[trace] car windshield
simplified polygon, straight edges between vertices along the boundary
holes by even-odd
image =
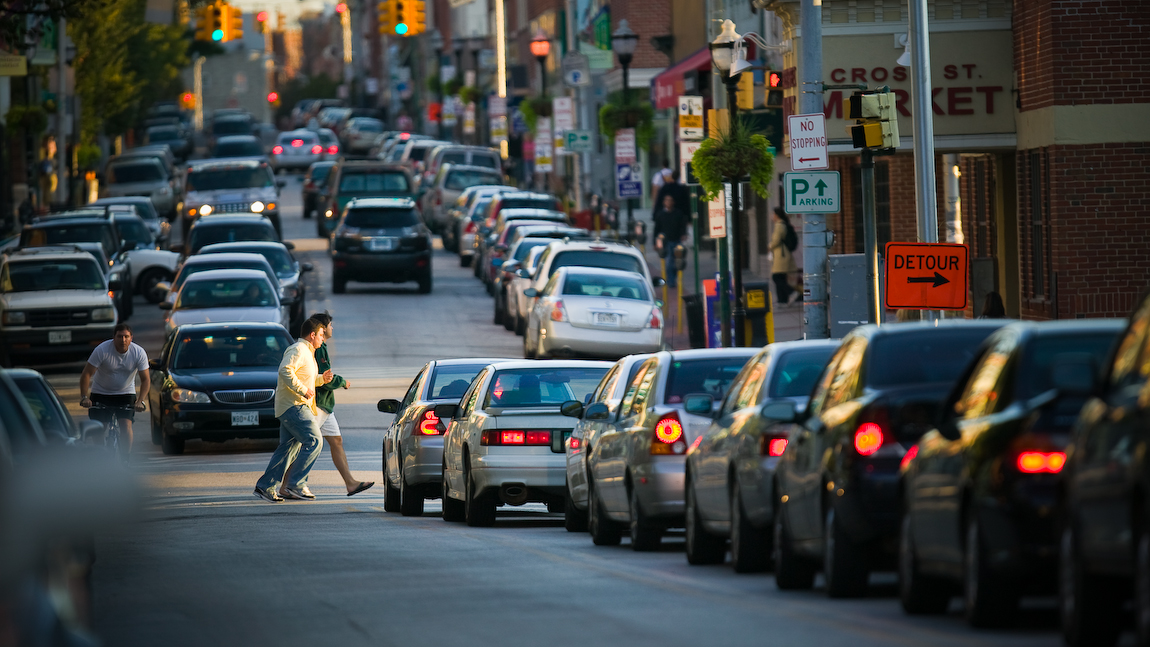
[[[181,309],[225,308],[271,307],[279,305],[266,279],[261,277],[260,279],[246,279],[194,280],[187,282],[181,290],[176,308]]]
[[[256,241],[276,241],[275,229],[268,223],[252,223],[250,224],[216,225],[193,227],[190,238],[190,250],[193,254],[203,247],[209,244],[225,242]]]
[[[383,124],[376,120],[372,119],[365,120],[357,120],[354,126],[356,130],[362,132],[379,133],[383,132]]]
[[[109,227],[103,224],[74,224],[72,225],[58,225],[50,227],[41,227],[27,231],[21,241],[21,246],[30,247],[75,243],[82,243],[93,242],[101,244],[106,254],[113,252],[118,248]]]
[[[681,403],[685,395],[706,393],[712,395],[715,401],[720,401],[725,396],[727,388],[749,359],[745,356],[732,355],[716,358],[678,360],[672,362],[668,373],[665,400],[667,404]]]
[[[1105,332],[1077,333],[1073,335],[1054,335],[1041,337],[1030,343],[1025,351],[1020,365],[1017,399],[1028,399],[1053,389],[1052,376],[1054,366],[1064,359],[1089,357],[1100,367],[1105,361],[1117,336],[1117,331]]]
[[[104,290],[104,279],[96,262],[79,259],[70,261],[21,261],[7,264],[0,279],[0,286],[3,292],[21,292],[70,289],[87,290]]]
[[[499,164],[494,156],[481,154],[479,155],[473,155],[470,165],[475,166],[486,167],[494,169],[499,169]]]
[[[494,173],[475,170],[449,170],[445,179],[444,184],[445,189],[455,191],[461,191],[469,187],[479,185],[486,185],[499,182],[501,178],[498,174]]]
[[[215,369],[235,367],[278,367],[286,350],[292,343],[291,338],[283,331],[257,330],[255,331],[220,334],[209,332],[195,332],[183,335],[175,346],[172,364],[172,369]]]
[[[215,121],[212,125],[212,135],[250,134],[251,130],[251,124],[246,120],[227,120],[225,121]]]
[[[115,223],[120,235],[125,241],[138,243],[138,247],[144,247],[152,245],[154,241],[151,233],[143,221],[137,218],[117,218]]]
[[[510,408],[546,405],[558,405],[570,400],[586,401],[586,396],[594,391],[608,367],[596,368],[563,368],[543,369],[539,368],[509,369],[498,371],[492,381],[484,408],[491,407]]]
[[[784,353],[777,359],[768,393],[770,398],[793,397],[802,397],[809,396],[820,373],[834,352],[836,347],[829,346],[825,348],[792,351]]]
[[[377,192],[406,193],[410,191],[405,173],[395,171],[378,171],[376,172],[346,172],[341,174],[339,189],[340,193],[372,193]]]
[[[68,437],[72,435],[71,419],[67,417],[57,404],[58,399],[41,379],[34,377],[18,377],[13,380],[18,388],[41,427],[45,431]]]
[[[644,280],[640,276],[569,273],[563,285],[562,295],[597,297],[604,297],[647,301],[651,300]]]
[[[328,178],[333,167],[333,165],[321,165],[313,168],[311,172],[311,179],[317,186],[321,187],[325,185]]]
[[[375,229],[408,227],[418,225],[419,221],[418,213],[413,208],[370,208],[364,207],[349,210],[344,221],[345,226],[358,228]]]
[[[191,265],[186,264],[182,267],[173,284],[172,289],[178,291],[189,278],[198,273],[211,270],[228,269],[247,269],[260,271],[267,273],[262,264],[241,261],[227,260],[223,260],[218,262],[202,262]]]
[[[549,198],[507,198],[501,201],[501,210],[526,208],[527,209],[535,209],[554,210],[557,206],[556,200]]]
[[[485,366],[484,364],[467,364],[465,365],[440,365],[435,368],[431,378],[430,399],[459,400],[467,390],[471,382]]]
[[[312,146],[320,141],[317,134],[309,132],[294,132],[281,134],[278,141],[279,144],[285,147],[297,147]]]
[[[266,246],[262,245],[257,247],[247,248],[240,247],[226,250],[227,252],[244,253],[253,253],[262,255],[279,277],[285,277],[293,275],[297,272],[294,261],[286,249],[278,246]]]
[[[265,165],[249,167],[242,166],[236,167],[194,170],[188,173],[186,180],[186,187],[188,191],[206,191],[251,188],[261,188],[273,186],[274,179],[270,171]]]
[[[584,250],[571,250],[556,254],[550,268],[549,277],[560,267],[573,266],[593,267],[623,270],[643,274],[643,261],[631,255],[604,251]]]
[[[178,131],[174,129],[164,129],[160,130],[148,131],[147,137],[149,141],[169,141],[178,139],[179,135]]]
[[[550,240],[523,240],[518,244],[512,257],[512,260],[517,260],[521,261],[526,259],[531,250],[537,247],[545,246],[551,242]]]
[[[973,327],[946,329],[927,329],[900,334],[882,335],[873,341],[873,347],[868,353],[867,386],[878,388],[931,383],[952,383],[971,360],[982,341],[995,330],[990,327]]]
[[[118,184],[161,181],[166,178],[160,164],[153,162],[136,162],[110,165],[107,170],[106,178],[109,184]]]
[[[229,157],[260,156],[264,154],[263,148],[258,142],[252,141],[245,141],[243,142],[227,142],[219,144],[214,151],[214,157]]]

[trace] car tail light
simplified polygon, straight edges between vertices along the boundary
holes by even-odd
[[[760,453],[762,456],[779,457],[783,455],[788,444],[788,439],[785,437],[762,436],[760,440]]]
[[[677,412],[673,411],[666,414],[658,420],[655,426],[650,447],[650,453],[663,455],[668,454],[684,454],[687,447],[684,437],[684,430]]]
[[[918,445],[914,445],[905,453],[900,463],[900,469],[906,469],[917,456],[919,450]]]
[[[551,432],[547,430],[485,430],[482,435],[480,444],[486,446],[549,446],[551,442]]]
[[[429,410],[424,413],[419,425],[420,432],[425,435],[440,435],[442,432],[439,426],[440,420],[436,415],[434,410]]]
[[[556,301],[552,308],[550,315],[550,320],[558,322],[566,322],[568,319],[566,311],[562,301]]]
[[[291,141],[291,146],[294,147],[302,147],[304,143],[305,142],[301,139],[295,139]]]
[[[327,148],[327,153],[330,154],[336,154],[340,151],[339,150],[338,146],[334,145],[332,145]]]
[[[1061,452],[1024,451],[1017,456],[1016,464],[1019,471],[1027,474],[1046,473],[1060,473],[1066,462],[1066,454]]]
[[[318,154],[322,153],[323,149],[322,146],[321,146],[317,144],[312,146],[311,151],[312,154]]]
[[[663,324],[661,311],[658,307],[654,307],[651,312],[651,316],[647,327],[654,329],[661,329]]]
[[[581,438],[575,437],[569,437],[569,449],[574,450],[580,449],[582,444],[581,442]]]
[[[865,422],[859,426],[854,435],[854,445],[857,452],[863,456],[869,456],[877,452],[884,442],[884,434],[881,426],[875,422]]]
[[[304,186],[305,189],[314,189],[315,187],[314,181],[310,180],[305,181]]]
[[[473,221],[469,221],[466,225],[464,229],[464,233],[470,234],[474,234],[478,228],[477,223]]]
[[[283,146],[277,145],[273,148],[273,149],[272,153],[277,155],[281,154],[285,151],[284,150]]]

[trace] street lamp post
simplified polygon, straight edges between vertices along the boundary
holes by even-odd
[[[616,55],[622,70],[622,82],[623,102],[625,106],[629,105],[629,69],[638,41],[638,35],[630,28],[627,19],[621,19],[618,27],[612,34],[612,48]],[[633,198],[627,198],[627,221],[624,231],[629,234],[632,230],[634,218],[633,213]]]
[[[742,286],[742,257],[741,248],[743,239],[740,214],[740,178],[729,178],[731,191],[730,263],[725,262],[723,251],[727,245],[720,243],[721,302],[729,299],[727,288],[729,279],[733,284],[733,312],[723,308],[722,342],[724,347],[731,346],[731,327],[734,333],[734,346],[745,346],[745,324],[746,314]],[[730,133],[737,122],[737,90],[741,72],[731,76],[730,71],[735,61],[736,44],[742,39],[734,30],[734,22],[727,20],[723,23],[721,32],[709,46],[713,62],[726,86],[729,115],[728,128]],[[723,268],[728,270],[731,279],[722,278]]]
[[[442,35],[438,30],[435,30],[431,38],[431,44],[436,54],[435,65],[435,69],[431,71],[433,78],[439,79],[438,86],[435,90],[440,108],[436,124],[438,138],[442,140],[443,134],[443,85],[445,80],[440,77],[440,72],[442,69],[442,54],[444,43]]]
[[[486,39],[479,37],[473,37],[470,42],[472,50],[473,66],[475,77],[474,81],[476,90],[475,113],[475,129],[474,136],[476,145],[480,145],[483,140],[481,136],[485,122],[482,116],[481,103],[479,90],[482,86],[480,79],[480,69],[479,60],[481,49]]]
[[[546,63],[550,50],[550,42],[546,35],[540,29],[530,43],[530,51],[539,63],[541,76],[540,91],[540,96],[545,98],[547,89],[546,76]]]

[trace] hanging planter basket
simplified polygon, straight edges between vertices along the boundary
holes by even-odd
[[[769,196],[768,186],[773,173],[774,157],[769,151],[769,143],[763,135],[752,134],[742,121],[737,121],[733,127],[717,136],[704,140],[692,158],[692,169],[704,193],[703,200],[714,201],[722,190],[724,181],[733,178],[748,178],[753,191],[764,199]]]
[[[654,137],[654,110],[650,104],[635,104],[625,105],[617,103],[607,103],[600,109],[599,118],[600,132],[607,137],[610,143],[614,145],[615,131],[626,128],[635,128],[637,144],[639,148],[647,148]]]
[[[524,101],[520,103],[519,108],[529,131],[533,136],[536,132],[538,117],[552,117],[553,105],[551,98],[545,97],[535,97]]]

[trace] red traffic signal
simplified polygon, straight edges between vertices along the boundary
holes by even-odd
[[[268,11],[259,11],[256,16],[256,20],[259,22],[266,22],[269,17]]]
[[[342,2],[341,2],[336,5],[336,11],[339,13],[343,13],[348,10],[347,9],[347,4]]]
[[[278,101],[279,97],[278,93],[273,91],[273,92],[268,93],[267,98],[268,103],[274,103]]]
[[[781,76],[779,72],[772,71],[768,73],[768,86],[774,88],[779,87],[781,82]]]

